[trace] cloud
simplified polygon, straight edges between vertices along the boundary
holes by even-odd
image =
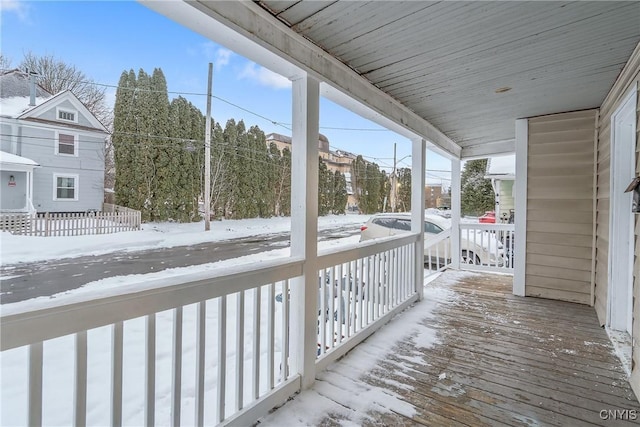
[[[254,63],[250,62],[244,68],[239,75],[239,79],[246,79],[254,81],[261,85],[276,89],[285,89],[291,87],[291,82],[286,78],[265,68]]]
[[[199,47],[200,49],[199,54],[203,55],[207,60],[214,63],[216,70],[219,70],[229,64],[231,58],[234,54],[231,50],[221,47],[213,42],[209,41],[209,42],[202,43]],[[197,53],[190,49],[189,54],[196,55]]]
[[[28,21],[29,15],[29,6],[20,0],[0,0],[0,13],[7,13],[11,12],[16,14],[20,20],[24,21]]]

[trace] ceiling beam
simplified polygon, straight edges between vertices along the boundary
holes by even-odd
[[[510,154],[515,153],[515,139],[510,139],[508,140],[497,141],[485,143],[478,145],[474,145],[462,148],[461,158],[467,160],[481,158],[485,158],[498,155]]]
[[[290,79],[294,79],[304,71],[324,83],[322,93],[328,98],[353,111],[409,138],[423,138],[452,157],[459,158],[462,148],[433,125],[372,84],[347,66],[286,26],[254,2],[242,1],[204,1],[200,0],[174,1],[138,0],[144,5],[155,11],[269,69]],[[336,92],[346,95],[353,100],[345,103],[345,97]]]

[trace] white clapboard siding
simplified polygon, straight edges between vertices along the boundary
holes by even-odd
[[[590,304],[591,291],[593,237],[593,221],[594,141],[597,110],[587,110],[533,118],[529,120],[528,153],[527,218],[526,295]]]

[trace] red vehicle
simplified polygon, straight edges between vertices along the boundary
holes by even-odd
[[[479,217],[479,223],[496,223],[496,220],[495,211],[486,211],[485,214]]]

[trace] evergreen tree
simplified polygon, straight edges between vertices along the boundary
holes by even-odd
[[[334,173],[333,184],[333,201],[331,209],[332,213],[337,214],[345,214],[348,197],[346,185],[346,180],[345,175],[337,171]]]
[[[122,72],[117,88],[114,109],[113,133],[112,137],[116,170],[114,187],[116,198],[116,203],[120,205],[133,208],[134,190],[133,182],[134,178],[134,174],[135,140],[133,134],[135,131],[135,121],[134,104],[136,81],[134,72]]]
[[[411,209],[411,169],[407,168],[401,168],[397,170],[398,176],[397,205],[398,209],[405,212],[409,212]]]
[[[467,161],[464,166],[461,177],[461,209],[463,215],[480,215],[487,211],[493,210],[495,197],[490,180],[484,178],[486,170],[487,159],[479,159],[475,160]]]
[[[323,162],[321,156],[318,159],[319,166],[318,175],[318,215],[323,216],[330,213],[332,205],[332,199],[331,195],[332,189],[332,174],[328,170],[326,164]]]

